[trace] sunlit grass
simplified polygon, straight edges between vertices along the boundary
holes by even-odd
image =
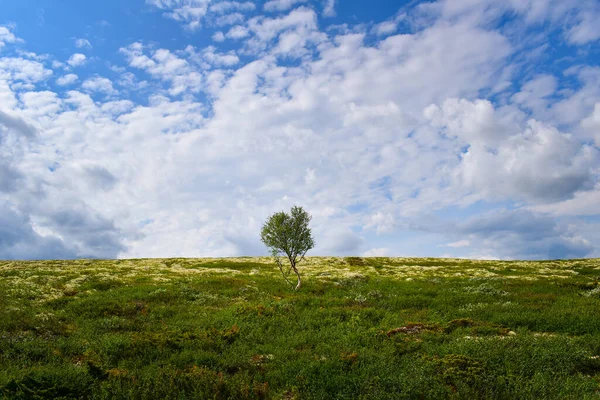
[[[272,259],[267,257],[218,259],[163,259],[0,262],[0,393],[6,398],[120,398],[124,399],[241,398],[408,398],[588,399],[600,397],[600,260],[578,260],[535,262],[509,262],[450,259],[310,257],[300,265],[305,285],[298,293],[288,289]]]

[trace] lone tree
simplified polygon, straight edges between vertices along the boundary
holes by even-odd
[[[288,278],[292,270],[297,277],[297,282],[295,286],[295,291],[301,288],[301,278],[296,265],[301,262],[308,250],[314,248],[314,240],[308,225],[312,217],[301,207],[293,206],[289,215],[283,211],[274,214],[267,219],[262,228],[261,233],[261,240],[270,250],[285,280],[294,288],[294,284]],[[286,256],[290,264],[289,268],[285,272],[281,260],[282,256]]]

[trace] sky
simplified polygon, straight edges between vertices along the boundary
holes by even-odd
[[[269,215],[299,205],[309,211],[316,245],[309,255],[455,257],[481,259],[547,259],[600,257],[600,23],[600,0],[441,0],[428,2],[393,0],[278,0],[256,1],[200,0],[0,0],[0,259],[35,259],[252,256],[269,254],[260,240],[260,228]]]

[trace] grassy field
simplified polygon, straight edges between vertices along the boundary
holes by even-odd
[[[97,260],[21,262],[0,262],[0,397],[11,399],[227,399],[445,399],[600,399],[600,260],[517,262],[392,258],[311,258],[300,265],[304,274],[303,288],[298,293],[290,291],[270,258]]]

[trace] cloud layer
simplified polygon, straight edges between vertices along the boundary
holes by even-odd
[[[99,60],[87,39],[73,39],[72,55],[64,58],[23,52],[28,45],[18,38],[13,27],[0,26],[0,244],[0,258],[224,256],[265,254],[257,234],[267,215],[299,203],[312,214],[318,254],[413,255],[512,258],[553,258],[599,256],[600,238],[593,233],[598,213],[600,157],[600,65],[589,47],[600,38],[593,19],[600,14],[596,2],[443,0],[406,7],[382,20],[329,25],[330,17],[343,15],[343,4],[330,1],[269,1],[259,6],[252,2],[193,0],[146,0],[146,11],[163,15],[166,23],[180,23],[188,42],[160,43],[138,39],[113,49],[121,60],[102,69]],[[553,43],[540,38],[541,31],[561,44],[575,61],[554,60]],[[194,34],[213,39],[210,44],[198,46]]]

